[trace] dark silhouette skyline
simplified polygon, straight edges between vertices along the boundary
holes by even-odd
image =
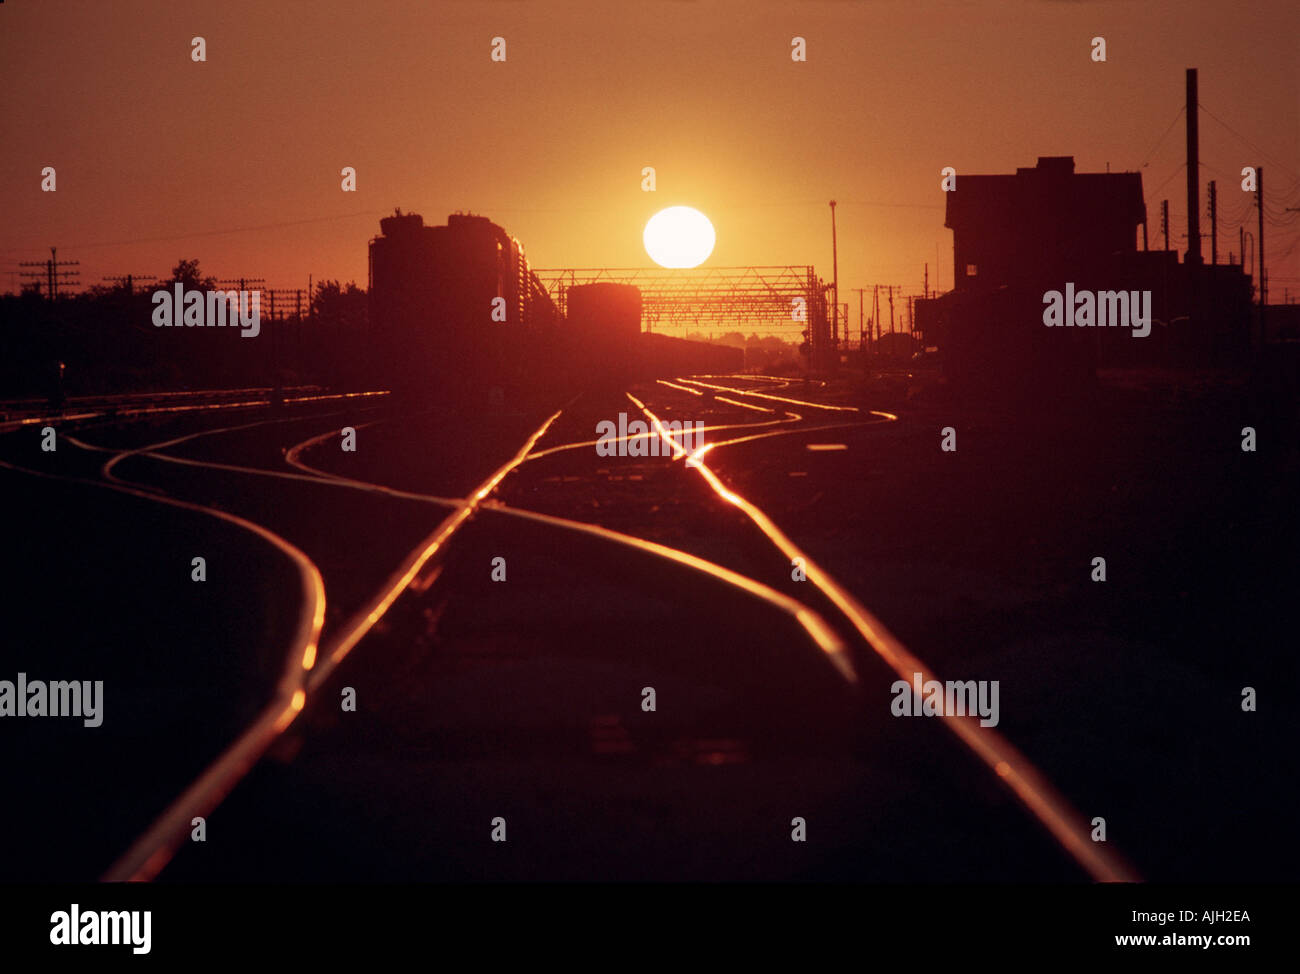
[[[1227,6],[1218,2],[1083,3],[960,4],[647,4],[616,12],[574,2],[539,5],[389,4],[383,17],[359,17],[351,0],[329,0],[288,11],[237,1],[190,14],[160,1],[113,9],[97,3],[5,4],[0,42],[7,83],[0,111],[6,142],[0,186],[0,272],[46,256],[50,244],[81,264],[83,283],[138,270],[159,273],[185,252],[222,274],[253,271],[280,286],[306,287],[308,277],[364,281],[367,268],[353,241],[398,204],[432,215],[474,207],[528,242],[535,267],[647,265],[640,233],[650,214],[677,202],[701,208],[718,230],[712,262],[720,266],[830,264],[829,198],[839,201],[840,296],[879,282],[919,289],[928,263],[932,290],[951,288],[951,235],[943,228],[942,167],[962,173],[1007,173],[1038,156],[1073,156],[1080,172],[1141,172],[1151,212],[1169,197],[1175,237],[1186,231],[1181,120],[1184,67],[1200,67],[1202,182],[1219,178],[1224,224],[1250,201],[1231,181],[1244,165],[1274,165],[1276,206],[1296,205],[1300,130],[1294,38],[1300,16],[1288,0]],[[1276,297],[1300,289],[1300,255],[1291,226],[1271,246]],[[1090,40],[1101,34],[1108,42],[1106,62],[1092,61]],[[40,192],[42,169],[57,169],[57,192]],[[807,61],[791,61],[793,37],[807,39]],[[490,60],[494,36],[507,40],[507,61]],[[657,191],[642,192],[642,169],[656,168]],[[206,62],[190,60],[194,36],[205,37]],[[343,168],[354,168],[356,192],[342,192]],[[175,123],[156,122],[165,106]]]

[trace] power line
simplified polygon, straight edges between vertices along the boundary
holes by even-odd
[[[937,209],[945,209],[945,204],[896,203],[891,203],[878,201],[862,200],[849,200],[845,201],[837,201],[842,205],[857,205],[883,207],[898,208],[914,208]]]
[[[1165,179],[1161,184],[1151,191],[1151,195],[1154,196],[1158,194],[1160,190],[1186,168],[1186,163],[1184,162],[1178,166],[1178,168]]]
[[[1290,217],[1286,214],[1300,212],[1293,207],[1276,207],[1266,202],[1265,207],[1265,214],[1272,219],[1278,221],[1294,219],[1294,217]]]
[[[311,224],[329,221],[358,218],[362,216],[377,218],[373,211],[360,212],[245,227],[218,230],[198,231],[176,235],[76,244],[70,245],[71,248],[80,249],[182,240],[199,237],[250,232]]]
[[[1160,137],[1152,148],[1147,152],[1145,161],[1140,164],[1139,168],[1145,168],[1150,162],[1155,153],[1163,143],[1185,112],[1185,106],[1181,106],[1166,130]]]
[[[1296,182],[1300,182],[1300,176],[1279,160],[1248,139],[1198,101],[1198,107],[1235,136],[1246,145],[1256,151],[1272,164],[1276,165],[1291,176]]]
[[[1229,228],[1233,228],[1246,225],[1251,218],[1254,207],[1251,206],[1244,209],[1231,218],[1221,218],[1220,223]]]

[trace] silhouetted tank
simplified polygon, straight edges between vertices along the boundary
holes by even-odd
[[[401,214],[400,210],[392,216],[381,218],[380,222],[382,235],[386,238],[393,239],[405,238],[409,239],[423,227],[423,218],[418,214]]]

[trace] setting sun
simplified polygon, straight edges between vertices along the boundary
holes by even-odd
[[[643,236],[646,253],[660,266],[668,268],[693,268],[704,262],[713,251],[716,239],[714,228],[708,218],[698,210],[685,206],[673,206],[656,213],[646,224]]]

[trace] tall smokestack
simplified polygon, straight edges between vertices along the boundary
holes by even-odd
[[[1202,264],[1199,218],[1199,156],[1198,133],[1198,96],[1197,69],[1186,69],[1186,113],[1188,246],[1186,263],[1198,265]]]

